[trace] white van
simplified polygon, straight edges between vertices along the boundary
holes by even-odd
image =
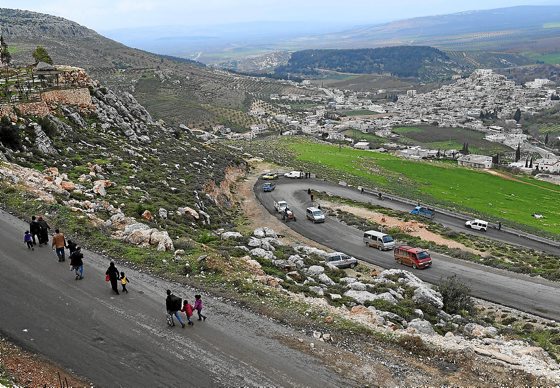
[[[380,250],[392,250],[395,246],[395,242],[393,237],[387,234],[377,231],[371,230],[365,232],[363,237],[363,241],[367,246],[372,247],[378,248]]]
[[[323,212],[319,209],[315,207],[310,207],[306,209],[306,217],[314,223],[320,223],[325,222],[325,216]]]
[[[465,226],[468,228],[475,229],[473,230],[487,231],[488,226],[488,222],[479,219],[476,219],[472,220],[466,221]]]

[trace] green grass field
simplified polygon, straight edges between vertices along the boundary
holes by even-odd
[[[351,138],[355,141],[362,141],[362,140],[370,142],[371,145],[376,146],[380,146],[388,140],[371,133],[364,133],[361,131],[354,129],[350,129],[343,132],[344,136]]]
[[[547,64],[556,65],[556,64],[560,64],[560,52],[556,52],[552,53],[543,54],[539,53],[528,53],[524,55],[533,60]]]
[[[378,113],[368,110],[342,110],[336,112],[349,117],[360,116],[365,116],[374,115],[378,114]]]
[[[410,161],[386,154],[316,143],[308,139],[281,139],[279,146],[285,147],[293,152],[295,159],[319,174],[371,187],[379,187],[403,196],[470,212],[476,215],[494,220],[502,220],[507,223],[527,226],[531,229],[544,231],[560,237],[560,210],[558,203],[560,196],[560,187],[527,177],[507,179],[484,172],[461,168],[447,163]],[[532,218],[533,213],[543,214],[544,218],[538,219]]]
[[[488,141],[484,139],[484,133],[462,128],[450,128],[431,126],[421,126],[419,127],[402,127],[394,128],[392,131],[402,136],[399,140],[400,143],[411,145],[419,145],[426,148],[434,149],[449,150],[454,149],[458,150],[462,149],[464,143],[468,143],[470,152],[479,154],[490,155],[494,155],[497,153],[510,152],[513,150],[501,144]]]

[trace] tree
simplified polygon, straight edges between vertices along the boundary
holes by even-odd
[[[36,62],[36,63],[43,62],[53,65],[53,62],[50,56],[45,48],[41,46],[37,46],[32,55]]]
[[[21,147],[21,140],[17,126],[13,125],[11,121],[7,116],[3,116],[0,120],[0,142],[5,146],[10,148],[14,150],[19,150]]]
[[[10,64],[11,60],[11,55],[9,51],[9,48],[2,35],[0,35],[0,62],[6,65],[7,66]]]
[[[528,168],[529,166],[529,158],[527,157],[525,161],[525,168]]]
[[[518,107],[516,111],[514,114],[513,119],[518,123],[520,122],[521,118],[521,111]]]
[[[544,141],[545,145],[547,145],[549,141],[549,133],[547,133],[546,132]]]
[[[444,305],[443,310],[449,314],[475,314],[476,311],[473,299],[470,296],[470,289],[459,281],[455,274],[454,276],[441,280],[439,285],[435,289],[441,293]]]
[[[532,169],[533,167],[533,157],[531,157],[529,167],[530,168]]]
[[[515,153],[515,162],[518,162],[519,161],[521,157],[521,152],[520,145],[519,143]]]

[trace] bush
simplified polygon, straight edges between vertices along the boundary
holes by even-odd
[[[475,312],[474,303],[470,295],[470,289],[459,281],[455,275],[453,276],[441,281],[436,290],[440,292],[443,298],[444,305],[443,310],[449,314],[459,314],[462,310],[472,314]]]
[[[12,124],[9,118],[5,116],[3,116],[0,121],[0,143],[9,148],[13,150],[17,150],[21,149],[21,140],[18,127]]]

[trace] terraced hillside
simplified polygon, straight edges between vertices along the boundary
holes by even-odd
[[[164,119],[170,124],[195,124],[205,122],[211,125],[226,124],[224,117],[208,109],[208,105],[246,112],[254,98],[268,98],[271,93],[312,93],[303,89],[293,87],[291,84],[240,76],[207,68],[202,64],[191,61],[157,55],[124,46],[78,24],[62,18],[32,12],[7,9],[0,9],[0,31],[11,48],[14,64],[29,64],[33,62],[31,54],[38,44],[44,46],[52,57],[55,64],[70,64],[84,68],[95,78],[112,88],[132,92],[156,119]]]

